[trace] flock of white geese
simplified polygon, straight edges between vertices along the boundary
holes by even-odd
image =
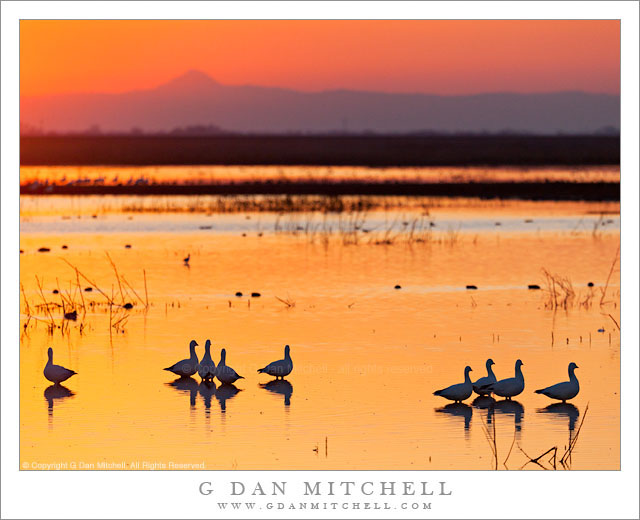
[[[473,370],[470,366],[466,366],[464,370],[465,382],[452,385],[446,388],[435,391],[434,395],[459,403],[470,397],[473,392],[481,396],[489,396],[493,393],[508,400],[522,393],[525,387],[524,377],[522,370],[523,363],[519,358],[515,364],[515,377],[497,380],[492,368],[494,364],[493,359],[488,359],[486,363],[487,375],[472,383],[469,373]],[[579,394],[579,383],[574,370],[579,367],[573,362],[568,365],[569,381],[561,382],[542,389],[535,390],[535,393],[544,395],[552,399],[560,400],[565,403]]]
[[[217,366],[210,356],[211,341],[206,339],[204,356],[199,360],[195,350],[199,343],[192,339],[189,346],[190,357],[177,362],[173,365],[163,369],[184,378],[190,377],[197,373],[203,381],[212,381],[216,378],[223,384],[231,385],[239,379],[245,379],[231,367],[226,364],[226,349],[221,348],[220,360]],[[284,349],[284,358],[273,362],[258,370],[257,373],[263,373],[273,376],[277,379],[282,379],[293,371],[293,364],[290,354],[290,348],[287,344]],[[76,372],[61,366],[53,364],[53,348],[48,348],[48,361],[44,370],[44,377],[55,384],[59,384],[73,376]]]
[[[212,381],[215,377],[223,384],[232,384],[239,379],[244,379],[244,377],[239,375],[235,370],[226,364],[226,349],[222,347],[219,364],[217,364],[212,360],[210,351],[211,343],[207,338],[205,345],[205,352],[203,357],[199,362],[195,349],[198,345],[196,341],[192,340],[189,345],[190,351],[190,358],[181,360],[170,367],[163,369],[169,371],[181,377],[189,377],[193,375],[197,372],[203,381]],[[264,373],[282,379],[293,371],[293,363],[290,354],[290,348],[287,344],[284,349],[284,358],[273,362],[267,365],[263,368],[257,370],[258,373]]]
[[[471,367],[467,365],[464,370],[464,382],[452,385],[446,388],[435,391],[434,395],[459,403],[469,398],[473,392],[481,396],[489,396],[493,393],[508,400],[522,393],[526,387],[522,370],[523,363],[519,358],[515,364],[515,377],[497,380],[492,368],[495,363],[490,358],[486,362],[487,375],[473,382],[470,377]],[[234,369],[226,364],[226,349],[221,349],[220,360],[217,366],[210,356],[211,341],[206,339],[204,355],[200,361],[196,353],[197,342],[193,340],[189,344],[190,356],[164,369],[182,377],[190,377],[197,373],[203,381],[213,381],[215,377],[223,384],[232,384],[239,379],[244,379]],[[579,394],[579,383],[575,374],[576,364],[572,362],[568,365],[569,381],[561,382],[534,392],[565,403]],[[273,362],[258,370],[257,373],[264,373],[282,379],[293,371],[293,364],[290,354],[290,348],[287,344],[284,349],[284,358]],[[61,366],[53,364],[53,348],[48,348],[48,361],[44,370],[44,378],[58,385],[73,376],[76,372]]]

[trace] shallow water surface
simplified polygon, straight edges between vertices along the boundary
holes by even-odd
[[[21,365],[20,370],[21,464],[74,462],[98,470],[103,462],[138,470],[153,464],[202,464],[207,469],[515,469],[549,449],[557,446],[557,467],[571,440],[580,432],[567,469],[619,469],[620,399],[619,272],[611,269],[619,243],[618,218],[601,220],[599,207],[557,204],[553,210],[482,208],[430,212],[435,227],[411,238],[396,214],[372,213],[364,223],[372,229],[306,232],[293,227],[275,230],[276,215],[241,215],[107,214],[62,220],[61,214],[28,214],[21,219]],[[524,361],[525,391],[511,402],[468,399],[464,404],[450,404],[432,391],[462,381],[465,364],[473,367],[472,379],[484,376],[486,358],[492,357],[498,378],[512,377],[516,359]],[[227,348],[227,363],[244,376],[234,387],[202,384],[197,377],[180,381],[162,368],[188,356],[188,340],[197,339],[199,356],[208,337],[217,363],[221,347]],[[567,364],[577,362],[581,393],[568,405],[556,405],[533,390],[567,379]],[[282,356],[284,344],[290,344],[295,370],[284,382],[275,382],[255,370]],[[78,371],[62,388],[51,387],[41,374],[51,345],[55,362]],[[569,282],[575,294],[565,305],[551,306],[543,269]],[[61,309],[38,307],[43,301],[62,302],[56,288],[80,310],[77,321],[61,320]],[[135,305],[129,310],[107,306],[107,298]],[[96,284],[91,292],[77,291],[75,270],[69,264],[78,268],[81,288]],[[551,453],[540,464],[552,469]],[[51,334],[46,330],[52,317],[56,327]],[[541,469],[530,462],[525,469]]]

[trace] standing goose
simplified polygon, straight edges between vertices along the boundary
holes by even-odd
[[[210,347],[211,343],[208,338],[205,343],[205,353],[197,368],[198,375],[200,376],[203,381],[213,381],[216,374],[216,363],[212,360],[210,352]]]
[[[290,356],[290,348],[287,344],[284,349],[284,359],[272,362],[263,368],[256,371],[259,373],[265,373],[269,375],[274,376],[281,379],[288,375],[292,372],[293,366],[292,360]]]
[[[568,400],[574,398],[579,392],[579,382],[574,372],[576,368],[580,368],[573,362],[568,365],[569,381],[558,383],[543,389],[536,390],[535,393],[542,394],[552,399],[560,400],[563,404]]]
[[[444,389],[435,391],[434,395],[443,397],[458,403],[460,403],[471,395],[473,389],[469,374],[472,370],[470,366],[466,366],[464,371],[465,375],[465,381],[462,383],[452,385]]]
[[[46,379],[58,385],[62,382],[68,379],[77,373],[74,371],[63,367],[58,365],[53,365],[53,352],[52,348],[48,348],[48,361],[45,367],[43,372]]]
[[[222,384],[232,384],[239,379],[243,379],[243,376],[238,375],[235,370],[230,367],[226,365],[226,349],[223,348],[221,351],[221,358],[216,370],[216,376]]]
[[[499,396],[504,397],[508,400],[515,396],[519,395],[523,391],[525,386],[524,377],[521,368],[523,364],[519,358],[515,364],[515,377],[504,379],[488,385],[483,386],[480,390],[487,391],[491,391]]]
[[[473,384],[473,391],[481,396],[486,395],[490,395],[491,391],[483,390],[482,387],[496,382],[497,379],[492,369],[492,365],[494,365],[493,359],[488,359],[486,362],[487,376],[480,378],[475,382]]]
[[[163,369],[172,372],[181,377],[188,377],[193,375],[196,373],[198,362],[198,358],[195,351],[195,347],[198,346],[197,342],[195,340],[191,340],[189,347],[190,349],[190,358],[182,360],[169,367]]]

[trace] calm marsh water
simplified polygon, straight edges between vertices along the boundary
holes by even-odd
[[[570,469],[618,469],[620,465],[620,334],[610,315],[619,323],[619,270],[615,266],[601,307],[599,303],[620,241],[617,205],[566,203],[452,204],[424,212],[409,208],[366,213],[358,230],[351,230],[348,216],[249,214],[126,213],[117,208],[91,216],[82,200],[22,197],[20,281],[30,307],[31,321],[21,297],[20,387],[21,463],[125,463],[203,464],[206,469],[491,469],[496,465],[491,443],[494,425],[499,470],[506,467],[517,470],[528,460],[557,445],[559,459],[585,418],[571,460]],[[513,403],[450,405],[432,391],[463,380],[464,365],[471,364],[473,380],[485,375],[486,358],[494,359],[497,378],[512,377],[516,358],[524,361],[525,390]],[[124,300],[135,305],[130,311],[111,310],[126,318],[119,327],[110,327],[109,307],[99,291],[83,292],[87,314],[50,335],[36,276],[48,301],[61,302],[56,287],[80,304],[73,265],[108,295],[120,292],[107,252],[128,284]],[[221,346],[227,349],[227,363],[245,377],[232,388],[200,384],[198,377],[180,382],[162,368],[188,356],[188,340],[197,339],[199,356],[208,337],[217,363]],[[545,408],[553,402],[532,391],[567,379],[567,364],[577,362],[581,391],[571,406]],[[542,268],[570,280],[576,295],[567,308],[550,309]],[[295,368],[285,383],[263,386],[272,379],[255,371],[281,356],[285,343],[290,345]],[[42,373],[51,346],[57,362],[79,373],[63,384],[68,391],[51,390]],[[421,229],[410,239],[405,222],[422,219]],[[62,323],[60,309],[51,309],[57,326]],[[325,224],[309,232],[308,222]],[[528,284],[539,284],[543,290],[527,290]],[[181,260],[190,253],[189,267]]]

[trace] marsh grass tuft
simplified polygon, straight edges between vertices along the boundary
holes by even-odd
[[[43,280],[35,275],[37,291],[42,302],[34,304],[29,301],[23,284],[21,283],[21,291],[24,304],[23,310],[26,315],[26,320],[22,326],[25,333],[32,322],[36,327],[39,322],[46,323],[48,335],[53,335],[54,331],[59,329],[63,336],[70,334],[72,323],[78,322],[77,329],[81,335],[91,329],[85,321],[87,310],[94,312],[102,308],[108,311],[110,336],[112,330],[123,333],[134,305],[130,302],[124,303],[130,296],[129,290],[136,296],[141,303],[145,311],[149,308],[149,299],[146,278],[146,270],[143,269],[144,287],[144,300],[120,272],[108,253],[106,255],[116,277],[116,284],[112,284],[111,297],[98,284],[84,274],[75,266],[65,259],[61,259],[74,270],[74,278],[69,281],[69,289],[63,289],[58,278],[56,278],[56,289],[53,293],[60,301],[50,301],[46,299],[43,288]],[[107,301],[101,302],[90,299],[85,299],[84,293],[88,289],[95,289]],[[45,319],[35,316],[33,312],[45,312]],[[81,278],[91,285],[83,289],[80,282]],[[60,324],[56,324],[59,317]],[[117,283],[118,290],[114,289]]]

